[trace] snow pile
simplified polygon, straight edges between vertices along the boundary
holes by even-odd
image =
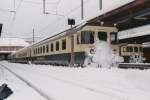
[[[11,88],[14,93],[9,97],[5,100],[47,100],[45,99],[41,96],[35,91],[31,89],[31,88],[27,86],[27,84],[23,82],[14,76],[9,72],[2,67],[0,65],[0,86],[5,83],[7,83],[10,88]]]
[[[95,66],[106,68],[117,67],[120,62],[123,62],[123,58],[118,55],[120,54],[114,54],[114,53],[111,48],[109,44],[110,43],[108,43],[104,41],[98,41],[100,40],[96,41],[95,46],[95,53],[91,55],[90,53],[87,53],[88,56],[87,57],[85,60],[84,65],[87,66],[90,64],[88,63],[94,63],[97,65]],[[92,59],[92,61],[90,60],[88,59]],[[92,62],[87,62],[90,61]]]

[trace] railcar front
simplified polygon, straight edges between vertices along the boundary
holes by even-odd
[[[117,37],[117,32],[118,32],[117,28],[113,27],[109,27],[97,26],[86,26],[80,30],[75,34],[74,35],[74,52],[73,50],[74,54],[74,64],[79,64],[83,65],[86,55],[86,52],[90,50],[91,48],[95,48],[95,42],[100,40],[101,41],[105,41],[109,43],[112,49],[115,53],[119,53],[119,49]]]

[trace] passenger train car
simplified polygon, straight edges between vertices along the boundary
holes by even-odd
[[[39,42],[32,44],[32,45],[22,49],[11,55],[11,58],[13,62],[27,63],[29,61],[33,62],[31,63],[50,64],[63,65],[67,65],[72,64],[70,65],[77,64],[82,65],[84,62],[86,55],[85,53],[87,49],[89,49],[94,48],[94,44],[96,40],[102,40],[106,41],[111,44],[111,46],[114,52],[119,53],[119,48],[117,42],[117,32],[118,32],[117,28],[113,27],[95,26],[89,26],[86,25],[82,26],[77,26],[71,29],[69,29],[60,33],[45,39]]]
[[[129,43],[131,44],[122,44],[120,47],[120,57],[121,55],[124,59],[124,62],[127,63],[143,63],[144,59],[145,60],[143,56],[143,49],[142,44],[138,44],[134,43],[135,44],[131,43],[133,44]]]

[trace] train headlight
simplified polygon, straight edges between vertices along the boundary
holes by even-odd
[[[90,49],[90,54],[95,54],[95,49],[93,48]]]

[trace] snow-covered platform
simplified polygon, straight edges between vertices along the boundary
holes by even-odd
[[[44,65],[37,65],[19,64],[4,62],[0,62],[0,64],[4,65],[10,70],[18,75],[26,81],[35,86],[39,90],[53,99],[51,100],[150,100],[150,86],[149,88],[150,80],[150,70],[127,69],[123,69],[113,68],[109,69],[105,68],[96,68],[92,66],[84,68],[76,68],[56,66]],[[0,66],[0,70],[4,74],[0,73],[0,86],[2,82],[8,83],[8,84],[14,92],[14,94],[7,99],[10,100],[44,100],[42,96],[41,97],[33,90],[26,84],[21,81],[6,71]],[[27,98],[24,97],[26,96]]]

